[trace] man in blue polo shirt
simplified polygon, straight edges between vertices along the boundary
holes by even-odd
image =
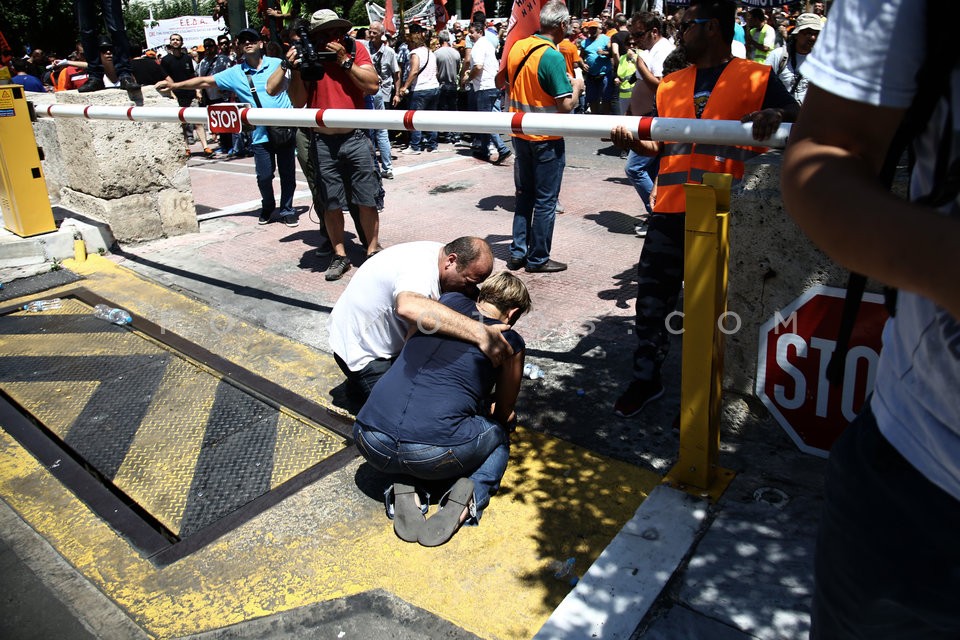
[[[155,85],[159,91],[182,89],[194,89],[217,88],[235,93],[240,101],[256,106],[251,81],[262,108],[293,108],[286,91],[271,97],[266,91],[267,78],[282,64],[280,59],[263,55],[259,34],[251,29],[244,29],[237,34],[236,40],[240,45],[243,55],[242,63],[210,76],[195,77],[181,82],[162,82]],[[291,139],[290,145],[277,149],[269,148],[266,126],[257,126],[252,133],[252,146],[258,185],[261,194],[262,206],[259,221],[261,225],[269,223],[276,212],[279,219],[288,226],[297,227],[298,221],[293,209],[293,200],[295,189],[295,145]],[[280,206],[278,212],[272,184],[275,168],[279,173],[281,188]]]

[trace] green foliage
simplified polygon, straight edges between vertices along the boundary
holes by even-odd
[[[369,25],[370,20],[366,10],[366,4],[364,0],[356,0],[349,12],[347,19],[353,24],[357,26]]]

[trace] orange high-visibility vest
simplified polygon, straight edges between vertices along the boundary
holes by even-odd
[[[745,161],[767,151],[762,147],[746,147],[705,143],[687,143],[665,142],[662,146],[654,213],[682,213],[686,211],[683,183],[702,183],[703,173],[732,173],[735,183],[742,179]],[[700,120],[738,120],[745,115],[761,109],[770,74],[770,66],[735,58],[727,64],[709,97]],[[673,118],[695,118],[694,91],[696,68],[692,66],[664,77],[659,86],[656,98],[658,116]]]
[[[540,59],[549,48],[555,48],[552,42],[536,36],[530,36],[513,44],[509,51],[507,66],[509,89],[509,112],[544,113],[557,113],[556,99],[543,90],[539,83],[538,74]],[[532,141],[559,140],[562,136],[531,135],[514,133],[513,136]],[[532,49],[533,51],[517,75],[517,68]]]

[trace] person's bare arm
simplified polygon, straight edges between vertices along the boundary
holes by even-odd
[[[580,96],[584,89],[584,82],[582,79],[572,78],[568,74],[573,90],[571,95],[564,97],[555,99],[557,108],[560,113],[570,113],[578,106]]]
[[[783,198],[788,212],[808,236],[832,258],[844,266],[890,285],[923,295],[945,308],[956,318],[960,318],[960,264],[956,259],[956,250],[960,243],[960,221],[942,216],[931,209],[901,200],[882,187],[877,179],[892,137],[904,115],[904,110],[871,106],[847,100],[811,85],[800,117],[794,126],[784,158],[781,183]]]
[[[405,291],[398,294],[396,298],[396,313],[410,325],[414,325],[420,330],[427,333],[436,332],[475,344],[498,367],[513,351],[509,344],[503,336],[502,331],[509,328],[507,324],[497,325],[486,325],[473,318],[461,314],[438,302],[420,294]]]
[[[521,384],[525,355],[525,351],[521,350],[506,358],[500,368],[494,392],[494,401],[492,409],[492,418],[510,430],[516,421],[515,408]]]
[[[199,90],[207,88],[216,88],[217,86],[214,76],[203,76],[191,78],[180,82],[174,82],[169,76],[164,80],[156,83],[155,87],[158,91],[163,92],[175,90]]]
[[[420,66],[419,56],[414,53],[410,53],[410,72],[408,75],[407,80],[402,87],[399,87],[393,101],[394,106],[398,105],[403,96],[409,92],[409,87],[412,86],[420,72]]]
[[[641,56],[637,55],[634,61],[637,69],[637,72],[641,80],[649,87],[651,91],[656,92],[662,78],[654,75],[650,70],[646,63]]]

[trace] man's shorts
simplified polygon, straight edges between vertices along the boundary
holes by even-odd
[[[343,134],[314,134],[314,150],[316,157],[317,184],[325,211],[349,209],[350,201],[359,206],[378,207],[377,196],[381,189],[381,179],[375,163],[375,158],[371,141],[364,130],[358,129],[351,133]]]
[[[174,91],[179,107],[190,107],[196,100],[196,91],[192,90],[185,90],[179,91]]]

